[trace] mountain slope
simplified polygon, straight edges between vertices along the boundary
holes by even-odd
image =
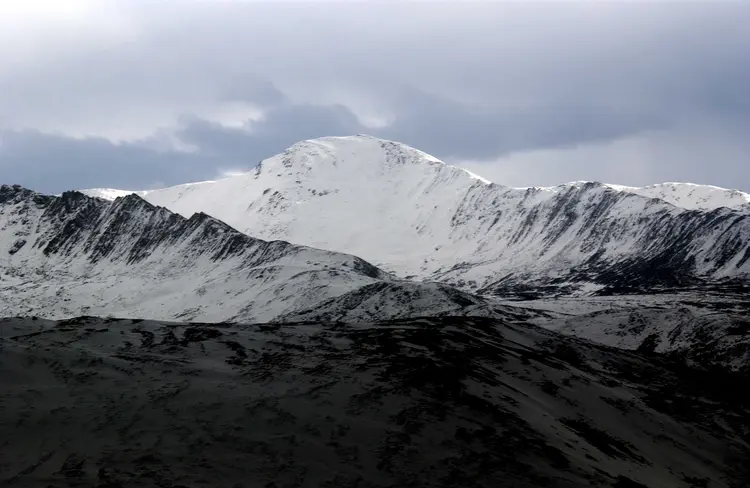
[[[750,372],[750,299],[747,285],[701,287],[695,289],[646,295],[570,297],[525,301],[524,306],[538,314],[529,321],[545,328],[618,348],[662,354],[690,364],[706,368],[719,368]]]
[[[3,185],[0,189],[0,314],[57,317],[85,314],[113,315],[143,318],[216,321],[229,320],[264,321],[295,312],[314,308],[316,304],[365,287],[363,294],[372,289],[367,285],[380,284],[381,291],[400,284],[381,270],[354,256],[294,245],[281,241],[268,242],[252,238],[203,213],[196,213],[188,219],[147,202],[133,194],[111,202],[68,191],[59,197],[44,196],[23,188]],[[429,315],[430,309],[460,311],[460,304],[433,287],[426,287],[423,308],[412,309],[416,315]],[[383,317],[374,311],[370,318]]]
[[[597,183],[577,183],[551,189],[538,188],[518,189],[499,186],[405,145],[366,136],[324,138],[300,142],[281,154],[262,161],[255,171],[221,180],[141,192],[144,199],[187,216],[200,210],[220,218],[243,232],[268,239],[281,239],[358,255],[400,275],[439,280],[473,290],[506,294],[532,287],[568,291],[576,289],[593,290],[603,286],[646,287],[681,284],[694,280],[749,276],[750,270],[750,212],[722,207],[709,211],[690,210]]]
[[[636,187],[613,184],[603,184],[602,186],[618,191],[642,196],[647,198],[658,199],[687,210],[700,210],[709,211],[725,207],[738,210],[743,209],[750,203],[750,194],[735,190],[722,188],[710,185],[702,185],[690,183],[668,182],[640,187]],[[585,184],[599,185],[597,182],[583,181],[577,181],[551,187],[534,187],[534,189],[552,193],[556,193],[567,190],[571,187],[579,187]],[[102,196],[106,197],[108,191],[112,190],[100,189],[91,192],[101,192]],[[524,190],[529,188],[518,188]]]
[[[712,210],[723,207],[740,208],[750,203],[750,194],[736,190],[722,188],[710,185],[701,185],[690,183],[669,182],[641,187],[632,187],[608,184],[607,186],[616,190],[632,193],[651,198],[658,198],[679,207],[691,210]]]
[[[652,357],[594,346],[533,327],[512,325],[490,319],[448,318],[346,324],[206,325],[84,318],[55,322],[9,319],[0,321],[0,406],[1,484],[8,487],[129,486],[210,486],[391,487],[534,487],[571,488],[585,486],[624,488],[692,487],[745,488],[750,480],[747,466],[750,417],[747,377],[716,372],[710,375]]]
[[[502,318],[508,321],[517,322],[546,317],[546,313],[513,304],[500,304],[490,299],[463,292],[444,284],[402,281],[404,282],[383,282],[367,285],[347,293],[320,302],[310,309],[296,311],[280,316],[276,321],[289,322],[356,322],[370,320],[375,317],[387,317],[391,319],[398,319],[423,316],[437,317],[446,316],[468,316]]]

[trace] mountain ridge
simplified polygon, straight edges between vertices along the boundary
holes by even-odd
[[[1,186],[0,195],[0,315],[32,315],[55,318],[97,314],[122,317],[209,321],[329,322],[349,323],[422,317],[474,316],[501,319],[508,323],[535,323],[541,326],[627,349],[649,347],[665,354],[679,355],[695,363],[745,371],[750,363],[748,339],[734,332],[742,330],[743,286],[706,288],[689,276],[678,277],[694,287],[665,300],[658,296],[639,300],[616,296],[619,284],[629,274],[655,273],[653,261],[638,261],[609,270],[609,287],[589,289],[587,300],[579,298],[572,314],[555,312],[558,301],[514,301],[506,283],[492,284],[479,296],[441,282],[410,281],[400,279],[355,256],[291,244],[285,241],[265,241],[250,237],[201,211],[186,218],[150,203],[135,195],[120,197],[111,202],[72,191],[58,197],[42,195],[18,186]],[[514,293],[526,299],[545,294],[544,286],[559,294],[561,287],[551,281],[540,284],[521,282]],[[695,308],[697,290],[710,291],[717,296],[704,304],[708,311]],[[682,313],[669,315],[678,318],[658,321],[667,311],[687,309],[692,310],[684,321]],[[632,320],[649,324],[633,329]],[[611,310],[612,298],[620,302],[616,310]],[[674,281],[676,277],[669,275],[661,281]]]
[[[328,137],[297,143],[282,153],[262,161],[254,171],[216,181],[140,192],[145,199],[184,215],[201,210],[218,217],[243,232],[267,239],[277,238],[361,256],[400,276],[442,281],[470,290],[491,293],[508,293],[528,286],[568,290],[592,290],[610,285],[644,287],[749,276],[750,249],[742,248],[750,239],[750,213],[743,208],[685,209],[648,195],[640,195],[604,184],[579,182],[558,187],[516,189],[498,185],[403,144],[367,136]],[[637,275],[648,270],[642,280]]]
[[[595,181],[582,180],[565,183],[560,185],[544,187],[530,187],[514,188],[522,190],[530,188],[555,193],[570,187],[574,187],[586,184],[600,185],[616,191],[638,195],[647,198],[654,198],[687,210],[700,210],[709,211],[724,207],[737,210],[744,209],[750,202],[750,194],[739,190],[723,188],[718,186],[685,182],[668,182],[652,184],[640,187],[606,183]]]
[[[317,309],[326,314],[325,301],[361,289],[367,299],[377,301],[379,295],[399,297],[400,281],[357,256],[291,244],[283,240],[266,241],[245,235],[206,213],[198,212],[186,218],[150,203],[135,195],[120,197],[110,202],[72,191],[58,197],[42,195],[19,186],[2,185],[0,189],[0,251],[5,250],[0,261],[0,315],[31,314],[54,318],[90,314],[209,321],[238,320],[254,321],[271,320],[303,310]],[[420,307],[410,309],[412,314],[423,315],[435,311],[461,315],[459,298],[438,288],[416,283],[410,285],[426,296]],[[480,304],[488,315],[502,314],[513,307],[492,307],[485,301]],[[367,316],[374,318],[385,316],[387,311],[370,310]],[[376,283],[383,285],[375,288],[365,286]]]

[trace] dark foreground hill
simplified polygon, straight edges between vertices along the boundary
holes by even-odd
[[[530,326],[505,324],[491,319],[447,317],[350,325],[310,323],[275,325],[193,324],[90,318],[57,322],[28,319],[4,319],[0,325],[0,485],[11,487],[361,487],[651,487],[748,487],[749,483],[750,404],[746,378],[723,372],[701,372],[655,357],[594,345]]]

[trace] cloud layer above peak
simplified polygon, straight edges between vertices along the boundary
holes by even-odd
[[[237,1],[167,2],[75,0],[56,14],[50,1],[33,0],[20,7],[0,5],[0,179],[48,191],[91,186],[136,188],[210,178],[228,169],[248,168],[300,139],[365,132],[405,142],[449,161],[469,164],[473,170],[505,184],[528,185],[617,176],[618,183],[639,185],[664,180],[688,180],[750,190],[750,165],[745,134],[750,132],[750,66],[748,59],[750,4],[738,2],[631,3],[385,2],[266,3]]]

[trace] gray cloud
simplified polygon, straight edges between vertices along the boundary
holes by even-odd
[[[266,80],[261,80],[251,75],[249,76],[237,76],[232,79],[221,94],[221,100],[246,102],[263,107],[273,107],[286,103],[286,96],[272,83]]]
[[[147,188],[215,178],[223,171],[249,170],[261,160],[279,152],[297,141],[327,135],[344,135],[363,132],[364,128],[358,121],[355,115],[343,106],[323,106],[291,105],[270,109],[262,121],[248,123],[240,128],[228,127],[196,117],[182,117],[180,127],[173,135],[194,151],[176,151],[165,137],[156,136],[131,142],[114,143],[102,137],[91,137],[79,139],[31,130],[0,130],[0,182],[16,183],[45,192],[57,192],[72,188],[112,187],[130,189]]]
[[[191,118],[177,134],[182,141],[200,148],[200,153],[214,155],[217,159],[227,161],[231,167],[250,168],[261,159],[275,154],[298,141],[328,135],[346,135],[363,132],[364,128],[353,113],[344,106],[281,105],[267,110],[263,119],[259,121],[248,121],[243,128],[229,128],[197,118]]]
[[[748,159],[750,144],[745,131],[732,126],[722,127],[700,125],[645,132],[625,138],[611,141],[602,141],[591,144],[512,153],[491,161],[461,161],[460,165],[494,181],[513,186],[553,186],[567,181],[588,180],[637,186],[642,186],[656,182],[679,181],[698,182],[748,191],[750,187],[750,165]]]
[[[206,169],[219,167],[223,161],[203,152],[194,154],[152,149],[157,141],[144,141],[115,144],[104,138],[74,139],[66,136],[46,134],[31,130],[13,131],[0,131],[0,179],[4,184],[17,183],[39,191],[54,193],[65,190],[104,186],[133,189],[180,183],[184,180],[204,179],[207,175]]]
[[[303,138],[365,132],[405,142],[450,161],[469,161],[502,179],[529,170],[525,157],[547,157],[536,178],[557,182],[613,176],[625,183],[651,183],[650,178],[691,179],[750,190],[742,176],[744,133],[750,133],[750,66],[746,61],[750,7],[747,3],[691,2],[678,5],[613,2],[604,4],[440,3],[385,2],[308,4],[237,2],[199,2],[171,3],[118,1],[105,17],[96,9],[82,26],[36,31],[16,30],[5,46],[32,46],[15,56],[0,56],[0,178],[55,192],[73,186],[140,187],[214,177],[222,169],[245,168]],[[194,152],[174,151],[174,141],[194,148]],[[635,139],[645,148],[656,144],[660,150],[632,150]]]
[[[669,123],[657,113],[604,106],[585,102],[523,103],[501,106],[468,105],[432,96],[413,89],[402,97],[404,107],[390,125],[378,131],[379,135],[400,140],[440,155],[445,158],[490,159],[513,152],[595,142],[614,139],[662,127]]]

